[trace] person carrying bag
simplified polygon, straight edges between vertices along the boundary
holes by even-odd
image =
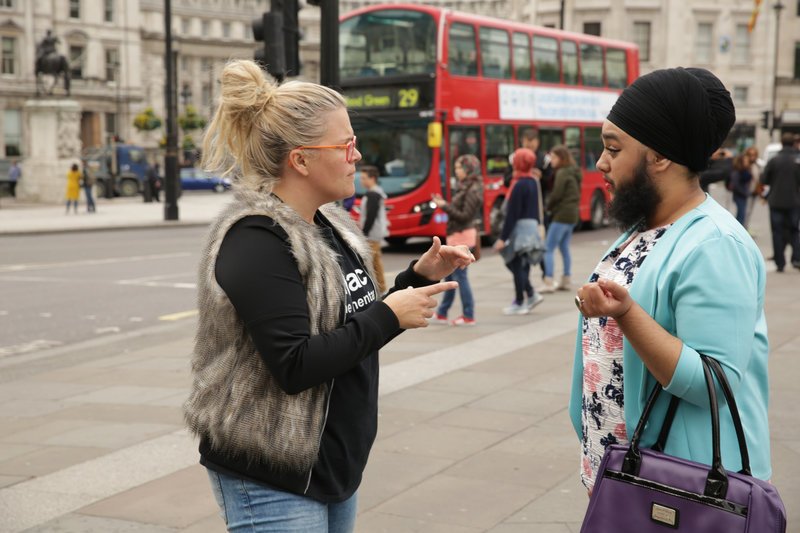
[[[480,172],[480,161],[476,156],[467,154],[457,158],[454,165],[454,171],[459,185],[452,197],[452,201],[448,203],[438,194],[433,195],[432,200],[448,215],[446,243],[451,246],[465,245],[469,248],[476,260],[480,257],[480,239],[475,222],[481,211],[483,183]],[[454,301],[455,290],[446,291],[441,303],[432,319],[433,323],[460,326],[475,326],[474,300],[467,274],[467,268],[455,270],[446,280],[459,282],[458,288],[462,303],[462,315],[451,322],[447,320],[447,314]]]

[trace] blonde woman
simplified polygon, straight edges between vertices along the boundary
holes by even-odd
[[[354,195],[355,165],[361,157],[342,96],[327,87],[295,81],[276,86],[253,61],[233,61],[222,71],[220,104],[205,136],[203,154],[205,167],[235,175],[235,199],[215,220],[207,237],[199,271],[198,294],[200,315],[192,363],[193,387],[183,410],[188,426],[200,440],[200,454],[229,531],[353,531],[356,512],[356,494],[377,429],[378,350],[404,329],[426,326],[436,304],[433,296],[458,284],[437,281],[474,260],[466,247],[442,246],[438,239],[420,259],[399,275],[382,301],[372,272],[370,248],[359,228],[335,202]]]

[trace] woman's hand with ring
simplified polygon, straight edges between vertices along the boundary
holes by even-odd
[[[612,281],[602,279],[597,282],[586,284],[578,290],[575,299],[575,304],[584,316],[591,318],[607,316],[618,320],[628,312],[634,303],[627,289]]]

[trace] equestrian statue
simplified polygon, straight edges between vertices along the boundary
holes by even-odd
[[[57,52],[58,37],[52,35],[51,30],[47,30],[45,37],[37,44],[35,69],[36,79],[37,96],[43,92],[48,95],[52,95],[59,76],[63,75],[66,94],[70,96],[70,70],[69,63],[66,57]],[[53,76],[53,81],[48,87],[43,79],[43,75]]]

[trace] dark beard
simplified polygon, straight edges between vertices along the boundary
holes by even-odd
[[[633,179],[627,183],[614,187],[614,196],[609,206],[609,215],[623,232],[638,225],[643,226],[648,218],[654,213],[661,200],[661,197],[652,180],[647,173],[647,164],[644,156],[634,172]]]

